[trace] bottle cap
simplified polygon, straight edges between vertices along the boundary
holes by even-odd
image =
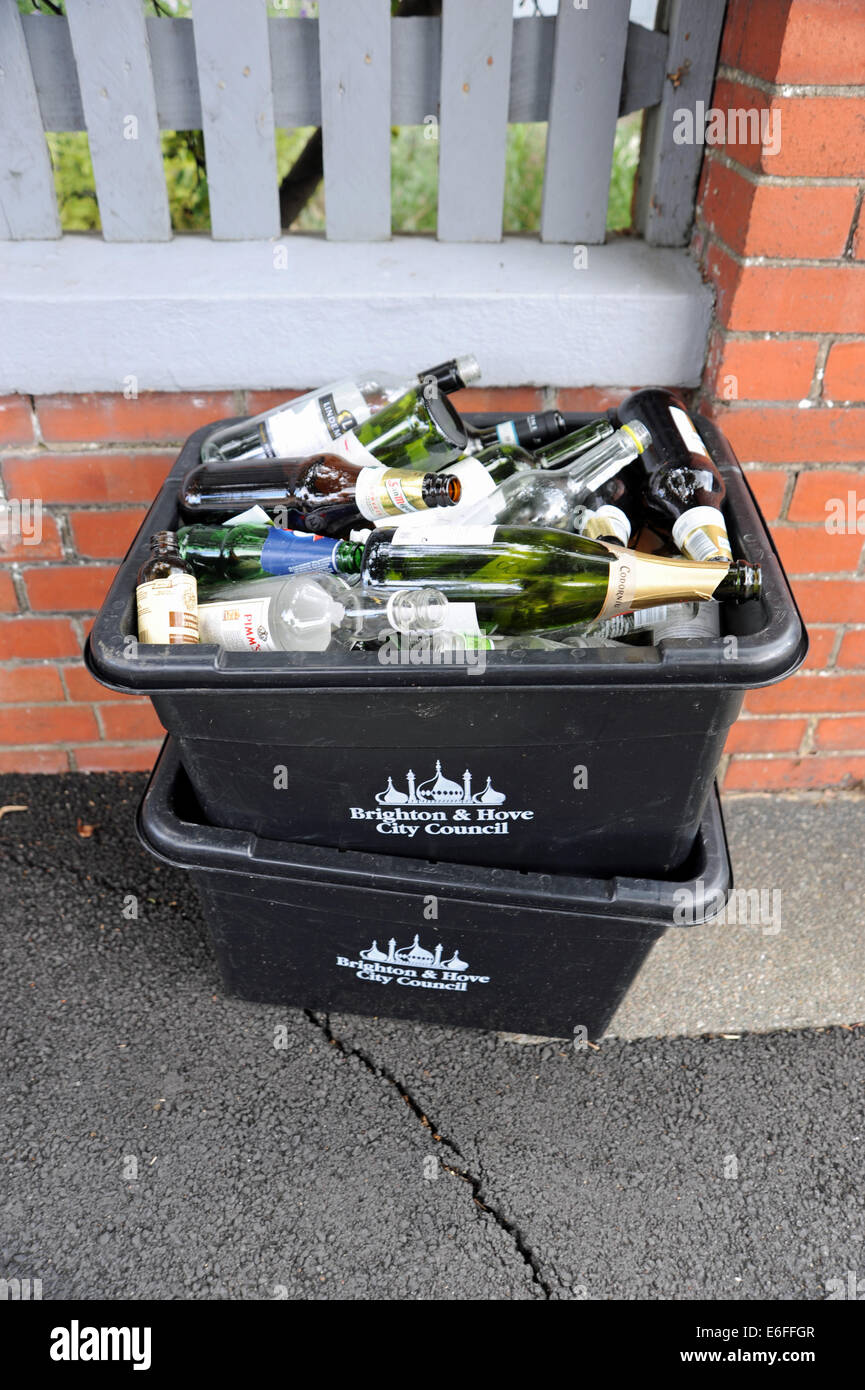
[[[481,371],[476,358],[472,353],[455,357],[457,373],[465,387],[481,378]]]

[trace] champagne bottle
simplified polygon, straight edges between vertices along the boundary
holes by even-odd
[[[669,391],[651,388],[633,394],[618,408],[620,422],[641,423],[650,431],[653,447],[642,459],[645,469],[644,502],[654,530],[669,532],[678,549],[692,558],[730,560],[732,553],[722,508],[726,492],[725,484],[680,397]]]
[[[651,606],[711,599],[741,601],[760,595],[760,569],[743,562],[699,562],[650,556],[555,529],[504,525],[434,528],[426,533],[414,526],[374,531],[366,543],[361,573],[363,582],[380,588],[433,585],[451,600],[474,603],[480,629],[508,634],[564,627]]]
[[[461,482],[449,474],[364,466],[330,453],[303,460],[256,460],[242,464],[222,462],[197,465],[183,480],[180,497],[182,509],[194,518],[208,514],[231,516],[254,505],[276,511],[279,524],[289,529],[299,529],[334,537],[362,522],[418,509],[456,505],[461,495]]]
[[[567,432],[565,418],[559,411],[551,410],[508,419],[490,426],[476,427],[466,422],[468,437],[467,453],[477,454],[491,445],[503,444],[534,452],[555,441]]]
[[[470,524],[563,527],[568,526],[587,489],[586,479],[599,481],[614,473],[638,456],[648,442],[648,435],[641,425],[624,427],[583,453],[571,464],[555,472],[536,470],[516,473],[493,491],[478,499],[474,506],[462,510],[461,523]],[[566,442],[560,440],[558,449]]]
[[[139,643],[147,644],[192,644],[198,641],[197,586],[191,568],[181,556],[175,533],[167,531],[155,533],[150,542],[150,555],[138,572],[136,594]]]
[[[442,628],[447,618],[449,605],[445,597],[432,586],[413,591],[403,588],[379,595],[352,585],[336,574],[319,573],[260,579],[249,582],[203,586],[199,608],[200,641],[230,650],[266,652],[344,650],[391,633],[433,632]]]
[[[420,373],[415,382],[376,371],[363,373],[356,378],[337,381],[240,422],[217,429],[204,440],[201,451],[202,462],[237,461],[267,457],[302,457],[331,449],[334,440],[364,424],[373,414],[401,399],[420,386],[446,393],[460,389],[479,378],[480,370],[474,356],[461,356]]]
[[[355,574],[359,572],[364,545],[298,531],[287,531],[272,526],[253,524],[238,524],[222,527],[199,525],[180,528],[176,534],[180,556],[189,563],[196,574],[207,580],[251,580],[269,576],[325,571],[341,574]]]

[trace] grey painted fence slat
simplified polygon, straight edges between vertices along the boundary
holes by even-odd
[[[673,138],[676,110],[688,109],[693,113],[699,100],[709,106],[726,0],[671,0],[664,16],[669,31],[669,45],[665,68],[666,77],[661,101],[647,115],[635,210],[637,226],[650,244],[669,246],[685,245],[692,225],[697,181],[704,148],[700,143],[676,144]],[[676,73],[677,86],[669,77]]]
[[[387,240],[391,233],[390,146],[391,92],[391,29],[389,0],[319,0],[319,27],[322,122],[327,239],[350,241]]]
[[[598,243],[604,241],[611,166],[628,29],[629,0],[604,0],[604,4],[590,3],[587,8],[575,8],[569,4],[560,5],[557,20],[540,235],[547,242]]]
[[[86,120],[103,235],[107,241],[160,241],[171,237],[170,221],[151,66],[143,9],[138,0],[68,0],[67,9],[70,32],[78,72],[81,101]]]
[[[265,239],[278,235],[280,229],[271,68],[266,7],[266,0],[194,0],[193,22],[209,189],[212,235],[217,240]]]
[[[511,0],[473,0],[470,7],[461,0],[443,0],[439,151],[438,238],[443,241],[496,241],[501,240],[513,27]]]
[[[44,134],[37,97],[16,0],[0,0],[0,235],[5,239],[41,239],[58,237],[60,232],[51,161]]]
[[[411,17],[391,20],[391,125],[422,125],[425,116],[437,114],[440,90],[441,19],[437,17]],[[321,122],[318,21],[270,18],[269,28],[275,124],[279,127],[316,126]],[[192,19],[148,17],[146,21],[160,130],[200,130],[202,123]],[[68,26],[64,18],[33,14],[21,17],[45,131],[73,131],[86,129]],[[547,120],[552,73],[555,18],[519,18],[514,22],[508,121],[537,122]],[[629,28],[619,115],[654,104],[662,97],[669,36],[632,23]]]

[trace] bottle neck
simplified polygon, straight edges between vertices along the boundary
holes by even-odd
[[[628,427],[622,427],[594,447],[577,458],[565,471],[581,493],[594,491],[644,451],[645,445],[640,434]]]
[[[536,452],[535,457],[538,467],[546,469],[559,467],[583,454],[614,434],[614,427],[607,419],[594,421],[566,435]]]
[[[618,613],[671,603],[708,600],[740,602],[758,597],[761,591],[760,568],[739,560],[728,564],[721,561],[698,562],[685,559],[654,556],[611,545],[607,545],[613,555],[608,596],[601,616],[608,617]]]

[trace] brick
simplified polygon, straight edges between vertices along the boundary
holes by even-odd
[[[814,470],[800,473],[796,480],[788,514],[790,521],[818,522],[825,523],[831,511],[830,505],[840,499],[847,508],[849,492],[854,492],[857,502],[865,499],[865,470]]]
[[[144,509],[127,510],[74,511],[69,513],[69,521],[77,552],[84,557],[121,559],[129,548],[146,514]]]
[[[706,272],[717,288],[716,312],[719,322],[732,331],[748,331],[865,333],[865,263],[810,267],[778,265],[741,266],[716,243],[711,243],[707,251]]]
[[[757,6],[750,0],[733,0],[728,9],[722,40],[720,58],[721,62],[772,82],[796,84],[837,85],[861,83],[865,62],[865,11],[860,0],[789,0],[764,0]]]
[[[824,377],[823,390],[825,396],[836,401],[865,401],[865,342],[836,342],[831,347],[828,358]]]
[[[310,388],[297,389],[253,390],[247,392],[245,414],[256,415],[275,408],[307,393]]]
[[[821,750],[854,751],[865,751],[865,716],[860,716],[844,717],[844,716],[828,719],[820,719],[816,729],[814,739],[815,747]]]
[[[0,704],[21,702],[33,704],[44,702],[61,702],[65,700],[65,692],[57,669],[49,666],[26,666],[9,669],[0,669]]]
[[[472,387],[452,394],[451,398],[460,414],[492,412],[505,416],[524,414],[544,409],[544,393],[540,388],[528,387],[479,388]],[[567,407],[574,410],[579,407]]]
[[[803,575],[842,572],[852,573],[857,570],[865,543],[865,523],[862,534],[828,533],[824,527],[776,525],[771,533],[779,551],[782,562],[788,575]]]
[[[157,757],[161,746],[160,742],[120,746],[94,745],[83,747],[76,747],[72,750],[78,770],[82,772],[126,771],[150,771]]]
[[[5,536],[0,531],[0,561],[7,563],[15,561],[28,561],[59,559],[63,557],[62,545],[56,521],[43,509],[38,519],[30,514],[22,518],[24,523],[17,533],[10,527],[9,534]],[[25,539],[24,531],[29,538]]]
[[[840,257],[844,251],[856,206],[857,190],[854,186],[783,186],[755,183],[717,160],[709,159],[706,163],[702,186],[701,211],[709,229],[734,251],[744,256],[828,259]]]
[[[807,719],[770,719],[740,719],[732,727],[726,744],[725,753],[741,753],[797,752],[807,727]]]
[[[19,605],[12,578],[10,573],[0,570],[0,611],[9,613],[18,611]]]
[[[717,332],[711,341],[704,380],[704,390],[724,401],[743,399],[766,400],[798,400],[808,396],[815,370],[818,344],[816,340],[747,340],[729,339]]]
[[[30,403],[29,398],[18,395],[0,396],[0,444],[29,444],[33,442],[34,436]]]
[[[116,571],[109,566],[87,566],[59,565],[36,569],[26,569],[22,571],[31,607],[37,611],[93,611],[99,608]]]
[[[150,502],[163,482],[174,460],[171,454],[112,454],[90,453],[60,455],[43,453],[34,456],[10,457],[3,461],[3,471],[10,497],[40,497],[44,503],[89,503]]]
[[[100,708],[100,715],[105,733],[105,738],[112,741],[135,740],[164,737],[165,731],[157,717],[148,699],[134,699],[121,704],[103,704]]]
[[[139,697],[124,696],[108,689],[95,680],[81,663],[80,665],[64,665],[60,669],[70,701],[87,702],[122,701]]]
[[[847,632],[843,635],[836,662],[836,667],[843,669],[853,669],[865,666],[865,630]]]
[[[611,409],[615,409],[637,388],[633,387],[593,387],[567,388],[560,389],[556,395],[555,408],[565,412],[601,413]]]
[[[781,470],[758,470],[747,470],[746,481],[754,494],[766,521],[773,521],[779,518],[790,474]]]
[[[862,580],[798,579],[793,582],[794,595],[806,624],[851,623],[865,623],[865,584]]]
[[[75,631],[69,619],[21,617],[16,619],[0,622],[0,659],[5,661],[15,659],[46,659],[79,655],[79,644]]]
[[[51,774],[69,771],[68,755],[64,750],[24,748],[24,749],[0,750],[0,773]]]
[[[812,626],[808,630],[809,648],[802,669],[807,670],[824,670],[828,668],[830,657],[835,641],[837,629],[833,627],[820,628]]]
[[[723,430],[740,459],[747,461],[798,463],[839,462],[859,462],[865,458],[865,407],[830,408],[824,407],[802,408],[774,406],[727,405],[715,404],[707,411]]]
[[[0,744],[16,745],[78,741],[99,738],[99,731],[93,710],[89,706],[65,704],[51,705],[32,705],[0,709]]]
[[[845,789],[860,783],[865,777],[865,757],[833,756],[810,756],[805,758],[733,758],[729,766],[723,784],[724,792],[746,791],[765,792],[792,790],[813,790],[831,787]]]
[[[828,675],[812,674],[797,675],[776,685],[746,692],[745,709],[752,714],[756,714],[859,711],[865,707],[865,675],[841,675],[832,673]]]
[[[737,126],[725,132],[734,138],[720,146],[729,158],[754,172],[777,176],[858,178],[865,161],[865,115],[859,97],[842,95],[768,96],[757,87],[721,78],[716,82],[711,107],[724,111],[737,110],[760,113],[749,119],[745,129]],[[762,143],[764,129],[767,136],[766,145]],[[757,123],[757,140],[752,138]]]
[[[236,414],[233,392],[144,392],[136,399],[127,399],[121,394],[112,393],[40,396],[36,398],[36,409],[43,437],[47,443],[78,443],[102,441],[117,443],[132,441],[144,443],[179,443],[199,427]]]

